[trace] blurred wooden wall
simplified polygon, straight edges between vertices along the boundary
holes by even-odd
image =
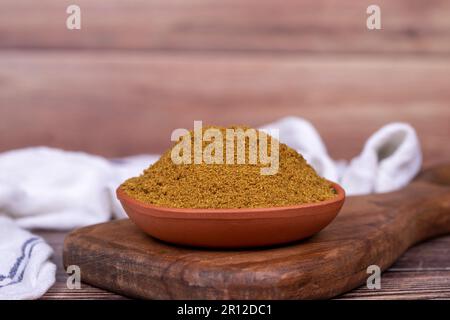
[[[423,143],[426,165],[450,160],[450,0],[376,0],[382,9],[382,31],[368,31],[366,27],[366,9],[373,1],[335,0],[150,0],[127,1],[76,0],[82,11],[82,31],[70,31],[65,28],[66,8],[73,1],[59,0],[1,0],[0,5],[0,150],[36,145],[47,145],[111,156],[139,153],[160,152],[169,145],[170,132],[177,127],[192,127],[194,119],[217,124],[242,124],[259,125],[287,115],[295,115],[310,119],[322,134],[332,155],[337,158],[349,158],[358,153],[367,137],[386,122],[406,121],[415,126]]]

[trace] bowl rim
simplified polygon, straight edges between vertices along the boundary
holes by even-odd
[[[314,209],[344,202],[346,196],[345,191],[340,185],[332,181],[326,180],[332,185],[337,194],[334,198],[327,200],[314,203],[309,203],[290,206],[271,207],[251,208],[220,208],[216,209],[212,208],[185,208],[165,207],[146,203],[136,199],[134,199],[125,193],[120,186],[116,189],[116,194],[121,203],[138,209],[140,213],[149,214],[146,210],[152,210],[153,212],[152,216],[155,216],[155,212],[162,214],[167,213],[170,215],[165,217],[175,217],[179,214],[183,214],[183,217],[192,216],[192,214],[203,216],[203,214],[219,214],[221,218],[231,218],[229,217],[238,218],[236,214],[248,214],[251,216],[256,213],[272,213],[275,211],[290,211],[300,209]],[[309,210],[302,210],[303,212],[307,212]]]

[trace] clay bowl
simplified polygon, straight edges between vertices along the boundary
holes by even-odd
[[[345,192],[338,184],[332,183],[338,195],[333,199],[317,203],[294,206],[266,208],[234,209],[185,209],[161,207],[134,200],[119,188],[117,190],[117,196],[129,217],[138,227],[151,236],[167,242],[183,245],[214,248],[239,248],[275,245],[291,242],[312,236],[327,226],[336,216],[340,210],[345,200]]]

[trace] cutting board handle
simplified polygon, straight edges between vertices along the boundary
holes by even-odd
[[[413,244],[429,238],[450,233],[450,164],[443,164],[423,171],[401,194],[403,199],[396,206],[391,202],[392,207],[402,211],[396,216],[400,219],[405,218],[409,220],[403,221],[406,225]]]
[[[367,266],[376,265],[385,270],[412,245],[428,238],[450,233],[450,164],[432,168],[423,172],[408,186],[395,192],[347,198],[342,211],[328,227],[310,239],[286,246],[264,250],[228,251],[197,250],[172,246],[152,239],[141,232],[128,220],[113,221],[76,230],[67,236],[64,247],[64,263],[66,267],[73,264],[81,267],[84,281],[127,295],[145,298],[168,299],[299,299],[330,298],[367,282]]]

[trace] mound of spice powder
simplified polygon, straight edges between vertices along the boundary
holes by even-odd
[[[279,143],[279,164],[278,173],[271,175],[261,175],[260,168],[264,165],[258,164],[207,164],[203,163],[199,164],[174,164],[171,157],[171,149],[164,153],[161,158],[147,169],[138,177],[130,178],[121,185],[122,190],[131,197],[140,201],[158,206],[180,208],[258,208],[288,206],[319,202],[330,199],[336,196],[336,192],[328,181],[320,177],[301,155],[287,145]],[[270,141],[275,138],[269,137],[268,149],[270,149]],[[213,127],[225,132],[225,128]],[[233,126],[232,128],[248,128]]]

